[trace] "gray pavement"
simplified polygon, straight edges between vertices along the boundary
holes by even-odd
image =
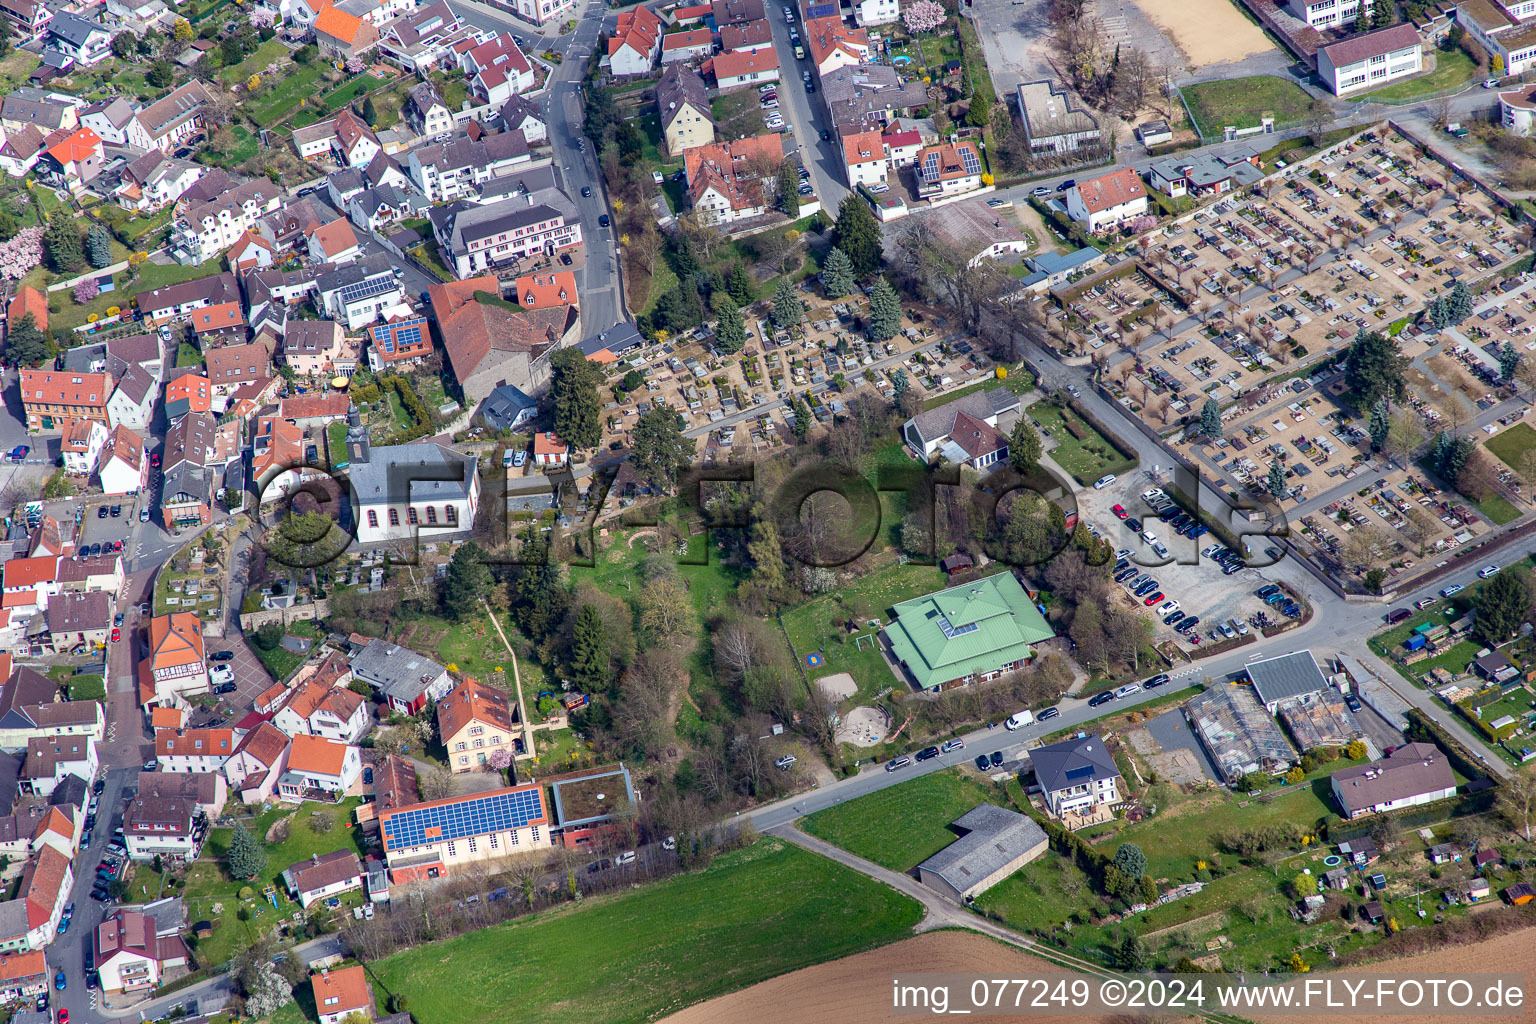
[[[794,128],[793,138],[798,159],[810,172],[812,185],[825,213],[834,217],[840,204],[848,192],[838,141],[834,132],[830,141],[822,141],[820,132],[832,129],[819,93],[809,95],[801,72],[808,71],[815,77],[814,67],[809,60],[796,60],[789,38],[790,27],[783,18],[781,9],[784,5],[767,0],[765,4],[767,19],[771,25],[781,72],[778,94],[782,110]],[[795,25],[797,30],[803,27],[798,4],[790,4],[796,12]]]

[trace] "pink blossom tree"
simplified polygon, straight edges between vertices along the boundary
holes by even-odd
[[[1129,229],[1132,234],[1142,234],[1155,228],[1157,223],[1156,218],[1150,215],[1143,215],[1131,221],[1128,226]]]
[[[487,760],[487,765],[490,770],[503,771],[510,767],[513,759],[510,751],[503,747],[491,752]]]
[[[347,60],[345,67],[347,72],[351,75],[356,75],[360,74],[365,70],[366,65],[364,61],[357,57],[352,57]]]
[[[934,31],[944,23],[946,17],[944,9],[941,5],[933,0],[918,0],[902,10],[902,19],[908,30],[914,33]]]
[[[79,304],[90,302],[101,294],[100,286],[96,278],[89,277],[77,283],[73,290],[74,301]]]
[[[19,231],[10,239],[0,244],[0,277],[12,280],[17,280],[24,277],[41,263],[43,253],[42,242],[44,231],[43,227],[29,227]]]

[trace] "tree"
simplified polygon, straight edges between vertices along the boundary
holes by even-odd
[[[558,349],[550,358],[552,373],[550,390],[553,401],[556,433],[568,444],[578,449],[595,447],[601,439],[601,402],[598,390],[604,375],[598,364],[589,361],[578,348]]]
[[[833,247],[827,254],[819,279],[828,297],[835,299],[845,296],[855,288],[855,277],[852,264],[847,254],[837,247]]]
[[[1009,438],[1009,456],[1013,467],[1022,473],[1032,473],[1037,469],[1039,461],[1043,454],[1043,443],[1038,433],[1025,415],[1019,414]]]
[[[1474,625],[1480,635],[1491,644],[1500,644],[1510,639],[1528,617],[1531,607],[1531,595],[1522,568],[1511,567],[1485,583],[1475,597],[1473,603],[1476,611]]]
[[[18,280],[26,276],[42,262],[44,229],[40,227],[30,227],[14,232],[8,240],[0,244],[0,277],[9,280]]]
[[[226,860],[230,875],[237,880],[252,880],[263,874],[267,865],[267,858],[255,839],[242,822],[237,821],[231,836]]]
[[[832,234],[832,245],[845,253],[851,262],[856,276],[862,277],[880,268],[882,261],[882,240],[879,225],[865,200],[858,193],[851,193],[840,203],[839,212]]]
[[[799,186],[799,178],[794,164],[787,160],[781,163],[777,175],[776,198],[781,210],[792,219],[797,219],[800,207]]]
[[[481,601],[495,583],[485,561],[485,552],[476,542],[468,541],[458,547],[450,560],[442,593],[442,601],[445,611],[450,617],[460,620],[484,611]]]
[[[8,357],[22,364],[34,365],[48,356],[48,343],[43,333],[36,323],[35,314],[28,312],[16,324],[12,325],[7,335],[5,351]]]
[[[155,59],[150,65],[145,74],[146,82],[156,88],[167,88],[173,84],[175,76],[174,66],[169,60],[161,59]]]
[[[902,19],[909,32],[914,33],[931,32],[943,25],[946,19],[946,13],[942,5],[932,0],[918,0],[902,9]]]
[[[876,281],[870,295],[870,314],[869,335],[871,340],[879,342],[884,341],[894,336],[900,328],[902,312],[899,300],[894,290],[882,275]]]
[[[715,344],[722,353],[733,354],[740,351],[744,348],[747,338],[740,311],[728,293],[717,293],[717,319]]]
[[[252,1019],[261,1019],[272,1015],[292,1000],[292,985],[282,977],[277,968],[270,960],[271,950],[253,948],[239,958],[233,972],[244,1000],[244,1014]]]
[[[1143,943],[1133,932],[1126,936],[1119,949],[1117,958],[1120,966],[1124,971],[1138,972],[1146,970],[1150,962],[1150,957]]]
[[[1307,896],[1317,895],[1318,885],[1316,876],[1308,873],[1299,873],[1291,880],[1291,886],[1297,899],[1301,899]]]
[[[96,224],[89,229],[86,240],[86,253],[89,263],[93,268],[100,269],[107,267],[112,263],[112,257],[110,243],[110,236],[104,225]]]
[[[196,35],[189,21],[184,18],[177,18],[173,25],[173,37],[176,42],[186,44],[192,42]]]
[[[571,669],[573,677],[585,687],[595,689],[606,689],[613,681],[610,671],[610,659],[607,632],[601,613],[596,606],[584,603],[579,610],[572,628]]]
[[[693,627],[692,606],[680,580],[674,573],[656,577],[646,582],[642,589],[637,602],[640,614],[639,620],[641,628],[655,644],[663,646],[677,646],[691,639],[689,635]]]
[[[791,402],[791,410],[795,418],[792,430],[797,440],[804,440],[812,423],[812,415],[809,408],[799,396],[795,396]]]
[[[1528,765],[1518,769],[1501,781],[1498,790],[1498,806],[1505,819],[1514,827],[1522,831],[1528,843],[1532,841],[1531,818],[1536,806],[1536,776]]]
[[[100,287],[96,278],[88,277],[77,283],[72,291],[72,297],[77,304],[85,304],[100,296]]]
[[[1114,866],[1131,879],[1140,879],[1145,873],[1147,865],[1146,855],[1136,843],[1122,843],[1117,849],[1113,859]]]
[[[1321,147],[1323,143],[1323,137],[1328,125],[1334,117],[1332,110],[1327,103],[1319,99],[1314,99],[1308,107],[1306,119],[1309,135],[1314,146]]]
[[[1284,498],[1288,490],[1285,471],[1278,459],[1271,462],[1266,481],[1266,488],[1271,495],[1278,500]]]
[[[49,219],[44,238],[44,244],[50,268],[57,272],[71,272],[81,269],[85,263],[80,234],[71,216],[67,216],[61,212]]]
[[[1400,400],[1408,393],[1404,375],[1409,361],[1400,353],[1396,339],[1381,333],[1368,331],[1360,334],[1350,347],[1346,362],[1346,384],[1354,394],[1360,408],[1368,408],[1383,397],[1393,400]]]
[[[804,306],[795,293],[794,286],[786,279],[779,284],[775,294],[771,315],[774,325],[781,329],[788,329],[799,325],[804,317]]]
[[[910,390],[910,379],[905,369],[898,367],[890,372],[893,401],[899,406],[903,397]]]
[[[1385,397],[1379,399],[1371,406],[1369,424],[1369,432],[1374,450],[1381,450],[1386,442],[1391,428],[1390,409]]]
[[[743,263],[739,260],[732,265],[731,273],[727,276],[726,290],[738,308],[743,308],[755,301],[755,291],[750,277]]]
[[[377,125],[378,119],[377,111],[372,96],[370,95],[364,98],[361,114],[364,121],[371,126]]]
[[[111,46],[114,56],[125,61],[133,58],[137,54],[138,38],[131,31],[123,30],[113,37]]]
[[[1502,383],[1509,384],[1515,380],[1523,357],[1509,341],[1505,341],[1498,353],[1498,359]]]
[[[1203,405],[1201,415],[1201,431],[1208,437],[1218,439],[1222,437],[1222,422],[1219,402],[1214,398],[1209,398]]]
[[[633,432],[631,461],[640,472],[653,483],[669,491],[674,488],[680,470],[694,450],[694,444],[683,435],[681,417],[666,404],[658,404],[637,419]]]
[[[1394,415],[1387,437],[1384,450],[1388,457],[1400,465],[1404,465],[1413,454],[1424,442],[1426,436],[1417,413],[1410,410],[1402,410]]]

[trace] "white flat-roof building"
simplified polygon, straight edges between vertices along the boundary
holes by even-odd
[[[1313,28],[1322,28],[1353,24],[1362,12],[1369,15],[1373,6],[1372,0],[1290,0],[1289,5],[1294,15]]]
[[[1064,154],[1074,152],[1101,139],[1099,125],[1086,111],[1072,109],[1069,94],[1054,91],[1049,81],[1020,83],[1017,89],[1017,101],[1024,130],[1033,152]]]
[[[1334,94],[1342,96],[1357,91],[1376,88],[1392,81],[1420,73],[1424,68],[1421,42],[1417,31],[1410,24],[1400,24],[1376,31],[1365,33],[1319,49],[1317,56],[1319,77]]]

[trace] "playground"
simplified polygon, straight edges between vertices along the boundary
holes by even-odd
[[[834,733],[835,741],[859,747],[873,747],[883,742],[890,729],[891,718],[888,712],[876,707],[857,706],[843,716]]]

